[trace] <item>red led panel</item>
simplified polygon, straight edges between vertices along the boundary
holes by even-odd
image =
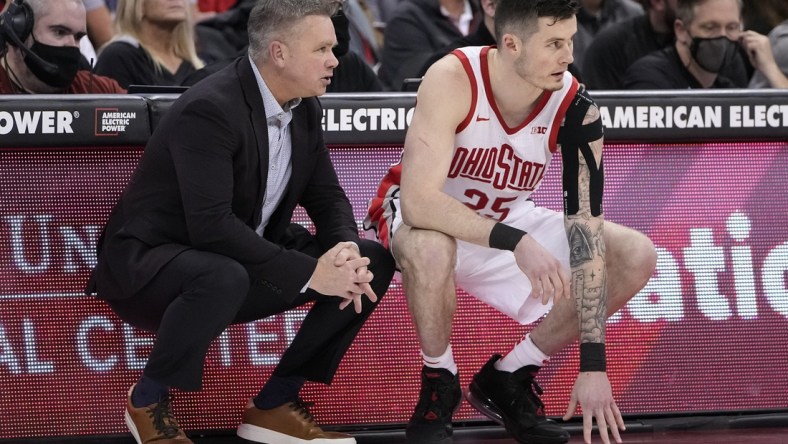
[[[621,411],[627,414],[788,408],[788,272],[788,143],[730,143],[726,144],[607,145],[605,218],[646,232],[660,251],[657,271],[649,283],[608,325],[609,372]],[[80,294],[95,259],[94,246],[102,225],[137,162],[141,147],[98,150],[0,150],[0,438],[118,433],[125,431],[122,418],[126,392],[141,371],[153,337],[121,323],[103,303]],[[304,397],[316,403],[313,411],[321,422],[335,424],[405,423],[416,401],[420,363],[418,347],[400,284],[395,282],[347,355],[331,387],[308,385]],[[197,394],[176,393],[175,412],[188,430],[235,428],[243,406],[270,374],[306,311],[296,310],[273,318],[230,328],[211,348],[206,366],[205,389]],[[461,292],[452,345],[464,385],[492,353],[505,353],[527,330]],[[399,159],[400,147],[333,147],[333,160],[361,224],[368,200],[388,166]],[[563,414],[577,367],[576,347],[571,347],[552,359],[539,375],[549,416]],[[560,210],[560,159],[555,160],[535,198],[539,204]],[[482,419],[465,403],[456,420]]]

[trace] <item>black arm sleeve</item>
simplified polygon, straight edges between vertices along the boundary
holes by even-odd
[[[566,215],[573,215],[579,213],[580,201],[578,179],[580,165],[578,156],[582,154],[589,169],[590,176],[589,197],[591,216],[599,216],[602,212],[602,201],[604,181],[603,166],[602,161],[597,165],[592,151],[590,147],[590,143],[603,137],[604,133],[601,118],[583,125],[583,121],[590,107],[596,105],[588,95],[586,89],[580,89],[577,93],[567,111],[562,125],[558,134],[558,142],[561,147],[563,166],[563,173],[562,180],[564,200],[564,210]]]

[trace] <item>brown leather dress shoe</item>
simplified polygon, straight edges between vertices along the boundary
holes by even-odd
[[[127,406],[125,414],[125,421],[130,431],[138,444],[193,444],[180,427],[173,416],[171,411],[169,398],[143,408],[135,408],[131,402],[131,395],[135,386],[132,386],[128,393]]]
[[[244,411],[242,424],[237,428],[237,436],[255,442],[271,444],[356,444],[355,439],[351,436],[343,433],[323,431],[315,422],[303,402],[291,402],[275,408],[266,410],[258,409],[250,402]]]

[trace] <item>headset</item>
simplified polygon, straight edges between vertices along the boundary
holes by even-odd
[[[33,62],[37,64],[46,71],[52,74],[56,73],[58,69],[57,65],[44,60],[24,45],[24,41],[31,35],[34,24],[34,14],[32,8],[23,0],[13,0],[9,5],[6,11],[0,15],[0,53],[5,48],[6,40],[13,46],[17,47],[25,53]]]
[[[29,4],[25,3],[24,0],[13,0],[9,5],[7,9],[0,17],[0,43],[5,44],[6,37],[11,45],[19,47],[24,47],[23,43],[32,32],[34,23],[34,15],[32,9]]]

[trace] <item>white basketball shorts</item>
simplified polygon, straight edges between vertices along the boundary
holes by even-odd
[[[456,285],[468,293],[522,324],[528,324],[537,320],[549,311],[552,306],[552,302],[542,306],[541,298],[529,297],[532,287],[530,281],[520,269],[516,263],[512,252],[485,247],[457,240]],[[533,201],[529,201],[512,209],[506,220],[506,224],[525,231],[560,261],[567,274],[569,273],[569,248],[564,226],[564,217],[562,213],[536,206]],[[396,232],[403,224],[400,211],[398,193],[391,195],[378,207],[387,211],[371,212],[364,224],[368,235],[375,234],[382,243],[390,248],[390,240],[396,236]]]

